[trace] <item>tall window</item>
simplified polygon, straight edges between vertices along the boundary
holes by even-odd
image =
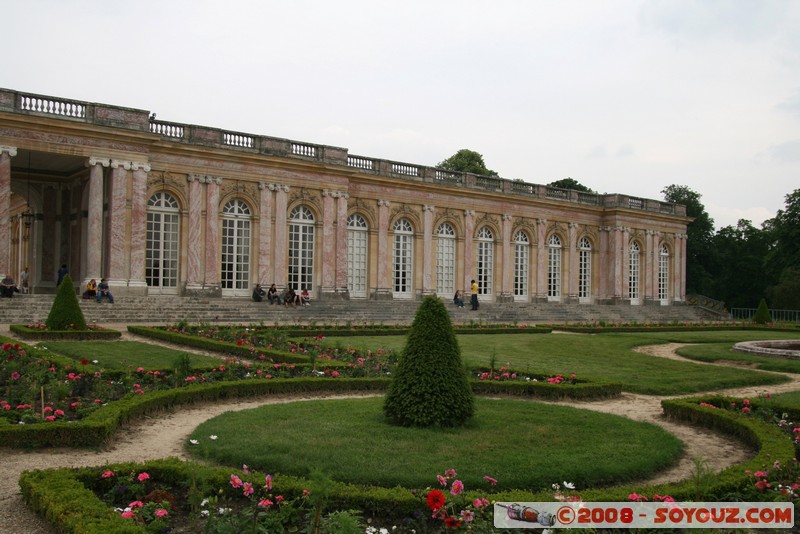
[[[560,301],[561,293],[561,269],[562,247],[560,238],[556,235],[551,235],[548,241],[548,301]]]
[[[669,300],[669,250],[667,245],[664,244],[660,247],[659,260],[658,296],[662,304],[668,304]]]
[[[353,298],[367,298],[367,293],[368,245],[368,226],[366,220],[360,214],[352,214],[347,218],[348,274],[348,289],[349,295]]]
[[[222,236],[221,281],[223,293],[230,295],[248,295],[250,282],[251,213],[249,208],[243,201],[235,199],[226,203],[223,209]]]
[[[394,235],[393,287],[394,297],[401,299],[411,299],[413,290],[412,284],[413,278],[413,230],[409,221],[405,219],[399,219],[393,227]]]
[[[477,272],[477,280],[479,288],[479,295],[488,296],[493,294],[493,251],[494,247],[492,230],[485,226],[478,231]]]
[[[152,292],[176,293],[178,284],[179,260],[179,206],[177,200],[167,192],[157,192],[148,200],[146,231],[146,259],[145,272],[146,282]]]
[[[452,226],[448,223],[444,223],[439,226],[437,233],[436,265],[437,285],[437,295],[449,298],[455,294],[455,261],[456,247],[455,232]]]
[[[526,232],[518,231],[515,236],[514,277],[514,296],[515,300],[526,300],[528,295],[529,257],[529,239]]]
[[[313,271],[314,249],[314,217],[311,211],[305,206],[297,206],[291,212],[289,218],[289,250],[288,273],[288,285],[298,291],[305,288],[313,292],[314,284]]]
[[[591,244],[588,238],[584,237],[579,240],[578,275],[578,284],[579,302],[591,302],[591,279],[592,275],[591,268]]]
[[[637,242],[633,241],[630,245],[629,250],[629,297],[632,304],[639,304],[640,257],[640,248]]]

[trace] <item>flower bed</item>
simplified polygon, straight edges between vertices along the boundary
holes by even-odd
[[[87,330],[49,330],[44,323],[31,323],[26,325],[13,324],[9,326],[9,329],[20,337],[27,340],[93,340],[116,339],[121,338],[121,333],[115,330],[103,328],[96,325],[87,325]]]

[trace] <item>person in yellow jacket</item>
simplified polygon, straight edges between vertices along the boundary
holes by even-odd
[[[478,310],[479,307],[478,296],[479,287],[476,281],[473,279],[471,282],[471,302],[472,310]]]

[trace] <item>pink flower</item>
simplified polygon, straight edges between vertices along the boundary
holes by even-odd
[[[150,475],[146,472],[143,472],[139,474],[137,478],[139,482],[143,482],[149,479],[150,479]]]
[[[253,492],[254,490],[252,484],[249,482],[245,482],[244,485],[243,492],[244,496],[250,496]]]
[[[242,472],[247,475],[249,475],[250,474],[249,469],[247,465],[248,464],[243,464],[242,467]]]
[[[239,488],[243,486],[243,483],[241,479],[237,476],[233,474],[231,475],[230,476],[230,483],[233,488]]]
[[[12,372],[11,375],[12,380],[17,380],[19,379],[21,375],[17,372],[15,371],[16,372]]]
[[[58,409],[54,411],[54,415],[57,416],[64,416],[65,414],[64,410]]]
[[[270,474],[267,474],[265,477],[265,487],[268,491],[272,489],[272,478]]]
[[[463,483],[459,480],[455,480],[452,484],[450,492],[453,495],[458,495],[462,493],[463,489]]]
[[[109,478],[114,477],[114,472],[110,470],[106,470],[108,471],[103,472],[101,476],[101,478]]]
[[[155,516],[160,518],[165,517],[168,515],[168,511],[165,509],[157,509],[154,513]]]
[[[437,479],[441,486],[443,486],[443,487],[447,485],[447,481],[444,476],[440,475],[437,475]]]
[[[259,501],[258,506],[263,507],[268,507],[274,504],[271,500],[267,499],[262,499],[264,500]]]
[[[49,422],[55,421],[55,416],[51,415],[46,417],[45,416],[45,420]]]
[[[130,510],[126,510],[128,511],[123,511],[121,514],[122,517],[127,519],[135,517],[134,516],[134,512]]]
[[[473,521],[474,519],[474,514],[472,511],[468,510],[462,510],[460,514],[464,522],[469,523]]]
[[[497,484],[497,480],[489,476],[484,476],[483,479],[489,483],[491,485],[495,485]]]
[[[447,469],[445,472],[445,476],[448,478],[453,478],[457,476],[457,474],[455,470],[453,469]]]
[[[138,500],[131,502],[128,507],[129,508],[142,508],[144,505],[142,501]]]

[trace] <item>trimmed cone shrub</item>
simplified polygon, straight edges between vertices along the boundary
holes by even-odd
[[[60,285],[49,314],[45,322],[49,330],[87,330],[86,322],[83,314],[78,302],[75,289],[70,276],[66,275]]]
[[[462,426],[474,413],[474,400],[450,318],[442,301],[433,295],[424,298],[418,309],[384,401],[384,413],[392,425],[426,427],[437,426]]]
[[[772,319],[771,315],[767,306],[766,299],[762,298],[759,304],[756,312],[753,318],[754,323],[762,324],[771,323]]]

